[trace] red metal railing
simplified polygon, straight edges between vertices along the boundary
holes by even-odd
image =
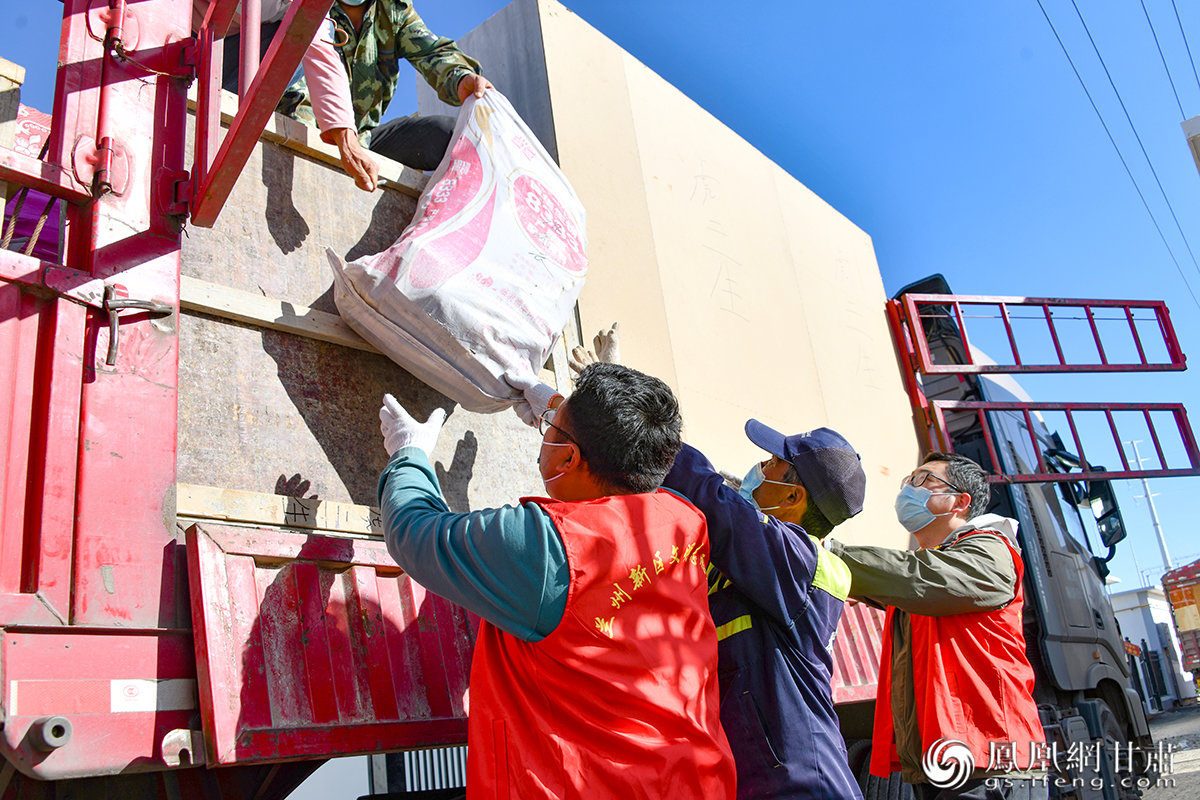
[[[1076,415],[1082,412],[1097,412],[1103,414],[1122,465],[1122,470],[1105,470],[1104,479],[1170,477],[1200,475],[1200,454],[1183,405],[1178,403],[1046,403],[1020,402],[935,401],[931,403],[936,429],[941,436],[947,428],[946,411],[975,411],[994,465],[1002,464],[993,434],[993,427],[985,417],[990,412],[1016,412],[1023,418],[1021,426],[1029,439],[1036,462],[1036,472],[990,476],[990,481],[1015,483],[1080,480],[1080,473],[1053,472],[1047,468],[1043,452],[1045,445],[1039,441],[1033,415],[1043,412],[1060,412],[1065,415],[1083,471],[1087,472],[1090,465],[1080,433]],[[1124,438],[1113,412],[1137,412],[1142,416],[1158,457],[1159,469],[1141,469],[1139,465],[1131,465],[1123,446]],[[1183,452],[1189,466],[1171,466],[1152,416],[1155,411],[1171,414],[1180,435]],[[952,450],[951,440],[947,437],[939,442],[944,450]]]
[[[1157,301],[1086,300],[922,294],[907,294],[901,300],[906,317],[915,323],[910,328],[920,371],[925,374],[957,374],[1073,372],[1175,371],[1186,369],[1186,359],[1181,350],[1165,303]],[[1003,325],[1011,363],[979,363],[971,345],[968,320],[998,319]],[[964,364],[935,364],[923,322],[942,318],[953,324],[962,340]],[[1069,319],[1087,322],[1095,363],[1084,363],[1066,358],[1060,324]],[[1014,320],[1035,323],[1053,346],[1053,358],[1045,360],[1029,359],[1029,347],[1023,355],[1013,327]],[[1117,331],[1123,334],[1127,332],[1137,359],[1113,360]],[[1163,349],[1166,358],[1157,361],[1147,355],[1150,344]],[[1152,326],[1158,334],[1153,343],[1143,341],[1144,331]],[[1101,327],[1104,322],[1121,324]],[[1109,334],[1107,348],[1103,331]],[[1140,319],[1135,317],[1135,312],[1142,312]]]
[[[929,398],[919,376],[1037,373],[1167,371],[1187,368],[1165,304],[1158,301],[1131,301],[993,297],[934,294],[909,294],[887,303],[887,315],[902,361],[903,372],[919,433],[929,450],[953,451],[951,424],[960,429],[966,423],[963,416],[973,414],[997,473],[988,480],[1015,483],[1080,480],[1080,473],[1049,470],[1045,458],[1046,442],[1038,436],[1048,432],[1040,417],[1043,412],[1062,414],[1084,471],[1090,467],[1079,423],[1080,414],[1102,414],[1122,469],[1107,469],[1105,479],[1120,479],[1200,475],[1200,451],[1182,403],[1060,403],[1004,402]],[[1003,323],[1004,337],[997,337],[1009,345],[1011,364],[982,363],[967,331],[970,321],[986,318]],[[1028,437],[1029,449],[1020,451],[1025,462],[1006,472],[1003,465],[1017,459],[1002,458],[997,447],[995,414],[1018,414],[1019,437]],[[1020,307],[1037,311],[1020,319],[1038,321],[1054,355],[1045,359],[1032,359],[1020,349],[1013,325]],[[1069,359],[1059,326],[1071,313],[1071,320],[1085,322],[1094,362],[1080,363]],[[1131,435],[1149,435],[1159,462],[1157,469],[1143,469],[1128,460],[1122,443]],[[1115,359],[1112,333],[1107,340],[1102,332],[1117,327],[1126,332],[1129,358]],[[1143,426],[1139,430],[1122,432],[1116,413],[1133,414]],[[1163,427],[1155,423],[1155,415],[1170,417],[1176,439],[1166,442]],[[991,308],[993,313],[968,313],[968,309]],[[936,344],[942,346],[941,364],[935,358]],[[1146,330],[1156,331],[1154,341],[1146,339]],[[1151,358],[1153,351],[1162,353],[1163,358]],[[1076,340],[1072,352],[1080,350]]]

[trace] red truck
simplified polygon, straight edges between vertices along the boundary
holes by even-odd
[[[466,613],[414,585],[391,561],[380,538],[373,491],[384,457],[373,420],[380,395],[398,391],[423,414],[441,399],[352,333],[335,314],[315,241],[347,254],[386,247],[413,212],[422,177],[386,164],[383,199],[354,191],[311,131],[271,113],[331,0],[296,0],[237,111],[221,109],[219,41],[237,2],[216,0],[195,34],[187,0],[65,0],[52,129],[43,158],[0,148],[0,180],[40,191],[65,203],[62,238],[54,261],[0,249],[0,418],[4,423],[0,484],[0,757],[0,800],[57,796],[283,798],[328,757],[446,746],[465,742],[465,703],[474,626]],[[974,300],[1002,310],[1033,302],[1053,327],[1054,305],[1098,309],[1102,302],[959,298],[932,284],[904,293],[887,306],[923,447],[967,452],[997,473],[999,510],[1021,520],[1029,567],[1027,630],[1046,732],[1060,741],[1149,742],[1145,718],[1129,687],[1123,651],[1079,508],[1101,484],[1077,440],[1071,448],[1037,421],[1036,405],[1006,397],[988,372],[1039,371],[1026,362],[991,370],[972,359],[962,308]],[[436,467],[450,508],[500,504],[520,494],[537,445],[514,415],[452,415],[444,436],[455,452]],[[893,796],[901,786],[865,776],[882,628],[880,612],[851,604],[836,637],[834,697],[868,798]],[[1188,464],[1143,471],[1128,463],[1105,478],[1197,474],[1200,462],[1182,406],[1140,406],[1145,415],[1169,413],[1186,444]],[[1105,365],[1109,370],[1184,368],[1163,304],[1113,303],[1125,315],[1154,313],[1169,359]],[[544,377],[561,385],[567,376],[561,343]],[[189,86],[194,81],[196,125],[188,151]],[[1110,526],[1101,534],[1110,554],[1122,531]],[[1114,787],[1104,797],[1133,796]]]
[[[1172,610],[1175,627],[1179,638],[1183,669],[1195,673],[1200,672],[1200,559],[1187,565],[1176,568],[1163,575],[1162,584]]]

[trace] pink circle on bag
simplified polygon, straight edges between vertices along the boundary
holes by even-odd
[[[543,184],[530,175],[522,173],[511,182],[511,193],[520,227],[535,246],[568,272],[574,275],[584,275],[587,269],[587,260],[577,224],[552,192]]]

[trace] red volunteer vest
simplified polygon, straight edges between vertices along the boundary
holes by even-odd
[[[571,503],[529,497],[550,515],[565,546],[571,581],[563,619],[551,634],[537,643],[524,642],[483,621],[478,632],[471,674],[467,797],[506,798],[733,799],[736,790],[734,760],[719,721],[716,631],[708,612],[706,574],[709,547],[705,517],[686,500],[661,489],[658,493],[608,497]]]
[[[1015,743],[1013,764],[1000,769],[1029,768],[1031,744],[1045,741],[1033,695],[1034,675],[1027,658],[1021,620],[1023,604],[1023,561],[1007,538],[992,531],[975,531],[963,536],[990,535],[1001,537],[1011,553],[1016,571],[1015,598],[1002,609],[937,617],[910,614],[916,712],[924,754],[939,739],[953,739],[965,743],[971,750],[977,770],[990,769],[991,743]],[[896,608],[888,607],[885,623],[874,725],[871,773],[883,777],[901,769],[894,737],[893,718],[890,707],[892,660],[892,621]],[[882,713],[881,703],[890,713]]]

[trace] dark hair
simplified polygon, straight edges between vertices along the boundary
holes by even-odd
[[[577,378],[574,391],[564,405],[567,427],[579,446],[589,470],[601,481],[622,492],[639,493],[654,491],[661,485],[682,446],[681,435],[682,422],[677,400],[667,385],[658,379],[619,364],[595,363],[586,367]]]
[[[819,539],[823,538],[833,531],[834,526],[822,512],[810,496],[810,498],[799,524],[806,532]],[[800,478],[799,474],[794,465],[789,465],[788,469],[784,475],[782,480],[787,483],[793,483],[803,486],[803,482]]]
[[[947,464],[946,472],[949,480],[957,488],[970,495],[971,501],[965,518],[970,519],[984,512],[990,501],[990,486],[986,480],[986,473],[978,463],[962,455],[952,453],[932,452],[921,463],[942,462]]]

